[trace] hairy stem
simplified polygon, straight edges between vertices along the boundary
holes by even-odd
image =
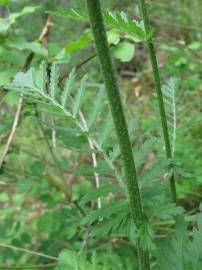
[[[104,79],[109,102],[113,118],[113,120],[120,147],[124,168],[126,184],[128,193],[131,210],[131,212],[135,225],[139,228],[143,225],[144,221],[144,216],[136,173],[135,165],[133,155],[130,139],[129,137],[127,125],[124,114],[118,86],[117,81],[113,67],[107,41],[101,9],[100,2],[99,0],[87,0],[88,11],[89,13],[91,25],[97,51],[97,55],[99,59]],[[148,250],[143,250],[138,244],[139,269],[146,270],[150,269]]]
[[[155,51],[152,38],[151,38],[147,41],[148,49],[152,66],[153,74],[154,79],[156,87],[156,91],[158,100],[159,109],[161,120],[162,127],[163,131],[164,140],[167,158],[171,159],[172,158],[172,154],[170,141],[168,129],[167,120],[164,103],[161,87],[160,77],[159,72],[156,54]],[[150,31],[150,24],[145,0],[139,0],[141,10],[143,18],[145,29],[145,30],[148,34]],[[176,202],[176,188],[175,184],[174,173],[170,178],[170,187],[173,201]],[[171,162],[171,169],[173,169],[173,165]]]

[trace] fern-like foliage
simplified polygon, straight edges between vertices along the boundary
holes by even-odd
[[[70,118],[77,128],[77,131],[86,136],[93,142],[96,151],[102,154],[109,168],[124,187],[122,179],[121,172],[120,173],[114,164],[115,157],[112,161],[107,151],[110,145],[108,144],[109,138],[112,138],[113,130],[113,125],[111,115],[110,113],[106,112],[106,99],[102,86],[100,89],[96,97],[92,100],[92,109],[87,117],[85,125],[81,119],[79,113],[87,91],[87,75],[84,76],[79,83],[76,78],[76,74],[74,70],[70,73],[66,81],[63,89],[60,89],[58,85],[59,71],[58,67],[55,63],[51,68],[50,79],[50,85],[47,78],[46,64],[42,62],[38,70],[32,68],[25,73],[21,72],[17,73],[12,83],[6,85],[6,89],[18,92],[37,104],[48,105],[58,110],[57,115],[60,111],[60,114]],[[117,153],[116,158],[121,154],[117,143],[113,138],[111,153],[113,153],[115,148]],[[101,124],[99,121],[99,125],[102,125],[102,130],[99,129],[98,122],[99,116],[103,111],[104,118]],[[133,130],[131,127],[131,133]]]
[[[106,105],[103,88],[101,87],[96,97],[91,101],[93,105],[92,110],[87,117],[85,124],[80,117],[79,111],[86,96],[87,84],[87,74],[78,82],[75,70],[71,71],[62,90],[58,85],[59,71],[58,65],[54,64],[51,66],[50,80],[49,84],[45,61],[42,62],[38,70],[32,68],[25,73],[21,72],[16,74],[12,83],[6,85],[6,89],[22,94],[28,99],[38,104],[47,105],[52,107],[51,113],[54,113],[54,108],[57,109],[56,115],[63,115],[70,119],[77,128],[77,133],[79,132],[91,140],[94,145],[96,151],[100,152],[103,156],[109,168],[120,182],[122,181],[122,177],[107,154],[107,144],[108,134],[112,133],[113,128],[111,116],[110,114],[106,113]],[[105,114],[104,120],[102,123],[102,132],[98,132],[99,128],[97,125],[101,111]]]
[[[107,236],[114,233],[123,234],[131,238],[130,232],[135,230],[131,217],[127,194],[125,186],[123,173],[120,169],[120,151],[114,131],[111,115],[106,104],[105,92],[103,86],[99,87],[99,92],[88,100],[88,109],[91,101],[93,109],[85,113],[86,123],[84,124],[80,116],[80,110],[85,111],[85,99],[87,95],[88,85],[86,74],[78,83],[77,76],[74,69],[69,75],[63,88],[59,88],[59,67],[55,64],[51,67],[50,80],[48,76],[44,61],[37,70],[32,68],[25,73],[20,72],[15,77],[12,83],[6,86],[6,88],[19,93],[30,99],[38,104],[51,106],[50,112],[54,114],[54,107],[59,115],[70,119],[77,129],[73,132],[74,139],[79,132],[84,136],[91,140],[94,146],[94,151],[100,155],[107,166],[107,171],[98,166],[96,169],[93,167],[76,170],[77,173],[87,173],[100,172],[101,178],[105,178],[106,172],[111,174],[118,180],[119,185],[108,182],[101,180],[101,188],[90,190],[80,203],[85,210],[87,214],[83,220],[83,224],[88,225],[93,224],[91,235],[98,235]],[[143,143],[139,148],[134,151],[134,156],[136,161],[140,182],[140,189],[145,213],[151,220],[156,219],[170,219],[182,212],[181,208],[175,206],[165,199],[164,190],[166,185],[164,183],[167,179],[168,168],[171,160],[163,159],[150,161],[148,168],[144,168],[145,161],[150,152],[154,151],[155,145],[158,141],[154,138],[150,138]],[[140,230],[145,242],[150,241],[152,228],[145,220],[146,226]],[[103,201],[102,208],[89,211],[89,204],[103,197],[108,199]],[[132,119],[129,123],[129,132],[132,139],[138,127],[137,119]]]
[[[75,78],[75,73],[76,72],[72,71],[66,81],[66,83],[62,94],[59,93],[59,88],[58,84],[59,76],[59,70],[57,65],[53,64],[51,68],[50,83],[50,87],[46,87],[47,81],[47,76],[46,65],[44,61],[40,66],[39,71],[32,68],[25,73],[21,72],[16,75],[12,83],[6,86],[7,89],[11,89],[31,98],[34,101],[38,103],[43,102],[56,107],[63,111],[66,116],[71,118],[76,119],[79,110],[81,106],[83,94],[85,87],[87,76],[84,76],[81,80],[81,82],[73,101],[69,98]],[[81,123],[76,122],[79,127],[84,131],[86,131],[85,127],[80,124]],[[71,108],[67,109],[67,104],[71,104]]]
[[[122,263],[116,263],[116,265],[112,264],[114,263],[106,257],[101,259],[97,256],[96,252],[93,253],[91,258],[89,260],[87,257],[85,253],[80,254],[80,255],[76,254],[76,252],[69,250],[64,250],[60,253],[59,258],[59,263],[58,270],[116,270],[114,269],[119,270],[126,269]],[[135,268],[130,265],[131,264],[127,264],[127,270],[131,270]]]
[[[104,20],[106,24],[108,26],[118,30],[125,34],[130,35],[134,38],[140,41],[147,41],[152,35],[152,31],[148,33],[145,32],[144,27],[142,22],[140,22],[140,23],[135,20],[129,20],[124,12],[114,12],[106,11],[106,9],[103,13]],[[76,9],[71,9],[66,11],[62,10],[51,11],[50,13],[56,16],[72,19],[76,20],[87,21],[89,20],[87,12]]]
[[[158,253],[157,270],[163,269],[166,270],[195,270],[202,269],[202,240],[201,242],[202,236],[202,215],[199,215],[197,219],[197,226],[193,229],[191,238],[190,240],[186,225],[183,219],[178,219],[176,226],[176,237],[170,237],[163,241],[162,240],[158,249]]]

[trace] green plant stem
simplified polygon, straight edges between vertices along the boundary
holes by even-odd
[[[151,38],[147,41],[148,49],[152,66],[154,80],[155,82],[159,108],[162,126],[166,153],[167,158],[172,159],[172,154],[170,141],[168,129],[167,120],[164,103],[161,86],[159,71],[158,66],[157,59],[153,42],[152,38]],[[139,0],[140,5],[144,23],[144,25],[146,33],[150,33],[150,24],[145,0]],[[176,203],[176,187],[175,185],[174,172],[170,178],[170,187],[173,201]],[[171,169],[173,169],[173,163],[171,163]]]
[[[97,55],[99,59],[105,83],[108,98],[112,114],[114,124],[120,147],[124,168],[126,184],[128,193],[132,217],[134,222],[138,229],[144,224],[144,216],[136,173],[135,165],[133,155],[131,144],[128,132],[127,125],[125,118],[117,81],[111,58],[110,53],[107,42],[106,33],[103,20],[101,8],[99,0],[87,0],[88,10],[93,34],[97,51]],[[138,244],[138,248],[139,270],[146,270],[150,269],[149,257],[148,250],[144,250],[140,247],[140,243]]]

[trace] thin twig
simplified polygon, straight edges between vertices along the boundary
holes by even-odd
[[[2,155],[0,159],[0,169],[1,169],[7,154],[15,133],[19,120],[20,114],[22,108],[23,96],[20,96],[17,108],[14,119],[12,127],[7,141],[3,151]]]
[[[0,266],[0,269],[4,269],[7,270],[12,269],[12,270],[16,269],[16,270],[20,269],[18,270],[23,269],[34,269],[43,268],[41,269],[52,267],[57,265],[57,263],[52,263],[50,264],[44,264],[36,265],[28,266],[10,267],[6,267]]]
[[[9,248],[11,249],[20,251],[28,253],[34,255],[47,258],[53,260],[57,261],[60,260],[56,257],[55,257],[41,253],[33,251],[23,248],[22,248],[15,246],[3,243],[0,243],[1,248],[2,247]]]

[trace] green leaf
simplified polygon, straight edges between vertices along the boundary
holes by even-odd
[[[77,169],[75,169],[74,173],[76,176],[87,175],[91,175],[96,172],[102,175],[108,173],[109,171],[109,167],[105,164],[107,163],[101,163],[100,165],[100,161],[97,167],[90,166],[86,166],[82,167],[81,166]]]
[[[7,49],[1,46],[0,47],[0,56],[2,63],[3,61],[15,64],[16,69],[18,65],[23,65],[25,57],[22,52],[20,52],[15,50]]]
[[[81,82],[80,87],[78,91],[74,100],[72,109],[73,113],[74,116],[76,117],[80,108],[80,106],[81,106],[84,95],[84,92],[86,88],[87,75],[86,75],[82,78]]]
[[[98,141],[101,146],[105,144],[108,139],[111,132],[113,128],[114,128],[113,123],[112,117],[110,111],[107,115],[101,131],[100,132]]]
[[[64,106],[65,108],[67,100],[71,92],[76,76],[74,68],[70,73],[66,81],[62,96],[61,100],[63,108]]]
[[[135,49],[134,44],[127,42],[122,42],[120,43],[116,46],[114,47],[112,53],[113,51],[113,56],[118,59],[122,62],[128,62],[132,60],[135,54]]]
[[[54,222],[54,216],[49,212],[45,212],[37,221],[37,228],[41,231],[48,233],[49,233],[53,230]]]
[[[55,201],[53,196],[52,196],[48,193],[44,193],[40,195],[40,200],[44,203],[48,205],[48,207],[52,208],[56,205],[56,201]]]
[[[107,32],[107,36],[109,44],[117,45],[120,41],[120,34],[115,31],[112,29],[112,30]]]
[[[90,182],[85,181],[81,182],[78,186],[78,184],[73,184],[72,187],[72,201],[75,201],[80,200],[81,197],[85,195],[84,194],[88,193],[89,189],[91,186],[91,184],[89,183]]]
[[[126,200],[122,201],[112,203],[111,201],[110,204],[110,205],[103,206],[102,208],[90,213],[89,215],[85,216],[83,220],[82,219],[82,224],[90,224],[96,221],[97,220],[107,218],[111,218],[109,217],[117,213],[126,212],[128,208],[128,204]]]
[[[11,68],[13,69],[8,69],[4,71],[1,71],[0,74],[0,86],[2,86],[9,83],[11,78],[16,74],[17,70],[16,68]]]
[[[57,133],[59,138],[64,142],[66,148],[70,149],[74,149],[74,151],[79,150],[77,151],[81,151],[83,148],[86,142],[86,137],[82,135],[76,135],[72,134],[69,132],[64,132],[61,130],[60,129]]]
[[[71,88],[75,78],[74,71],[70,73],[70,75],[67,81],[61,98],[60,91],[58,91],[59,72],[58,65],[54,62],[51,68],[51,78],[50,83],[51,95],[45,90],[47,82],[47,76],[46,65],[42,62],[39,69],[35,69],[31,68],[25,73],[21,72],[16,74],[14,78],[13,82],[5,86],[8,90],[12,90],[28,96],[35,100],[39,103],[46,103],[55,107],[63,111],[66,117],[75,118],[79,110],[82,103],[86,86],[87,74],[83,77],[79,85],[79,89],[77,90],[76,95],[73,100],[73,104],[68,111],[65,107],[66,100],[70,93]],[[79,123],[77,121],[77,126],[84,131],[84,127]],[[62,104],[59,102],[61,100]]]
[[[88,16],[86,12],[84,11],[73,9],[71,9],[67,11],[65,10],[55,10],[49,11],[50,14],[60,17],[72,19],[82,21],[86,21],[88,20]]]
[[[140,185],[142,188],[147,185],[163,176],[167,173],[168,173],[169,166],[171,162],[170,159],[165,159],[167,158],[163,159],[158,162],[157,162],[147,170],[144,173],[141,178],[141,183]]]
[[[167,219],[172,219],[172,218],[183,214],[183,209],[180,207],[175,206],[174,204],[169,204],[170,203],[166,204],[156,204],[154,208],[148,213],[152,216],[162,219],[166,220]]]
[[[171,78],[166,84],[162,86],[163,97],[165,105],[166,112],[169,129],[172,145],[172,156],[174,156],[175,152],[175,148],[177,132],[177,121],[178,123],[177,114],[177,92],[179,84],[179,80],[176,78]]]
[[[43,173],[45,169],[45,167],[43,163],[39,161],[34,161],[36,162],[31,163],[30,168],[30,172],[35,175],[37,176],[41,176]]]
[[[84,48],[92,41],[92,37],[91,33],[87,32],[88,33],[83,33],[76,41],[70,42],[66,45],[65,49],[68,53],[72,53]]]
[[[88,261],[85,253],[83,253],[78,256],[77,253],[71,250],[63,250],[59,255],[59,269],[62,270],[101,270],[100,266],[99,268],[100,262],[100,261],[98,257],[94,251],[93,254],[91,258],[91,262]]]
[[[117,213],[117,214],[112,216],[111,218],[103,220],[97,224],[94,224],[94,226],[91,233],[92,237],[106,237],[113,233],[118,234],[116,233],[121,233],[128,234],[130,226],[131,220],[131,219],[130,215],[128,211],[125,211],[121,213]]]
[[[102,110],[104,104],[104,100],[105,94],[104,87],[100,87],[99,91],[95,99],[95,102],[93,107],[92,108],[88,122],[88,126],[89,128],[95,123],[99,116]]]
[[[57,92],[58,94],[58,90],[59,76],[59,69],[57,64],[56,66],[55,62],[51,67],[50,85],[50,93],[52,98],[55,99],[56,97]]]
[[[142,25],[142,24],[134,20],[129,20],[124,12],[117,12],[113,13],[109,11],[104,11],[103,14],[104,20],[106,24],[122,32],[132,36],[138,40],[143,41],[145,41],[152,36],[152,32],[146,34]],[[81,10],[71,9],[67,11],[62,10],[50,11],[50,14],[61,17],[78,20],[84,21],[88,21],[89,20],[87,12],[84,11],[86,10]]]
[[[11,107],[16,106],[19,102],[19,98],[18,96],[13,94],[14,93],[8,92],[10,93],[7,93],[4,99],[4,101],[7,105]]]
[[[80,203],[81,206],[83,206],[89,202],[94,201],[98,198],[102,196],[106,196],[109,193],[115,193],[121,191],[121,187],[117,185],[104,185],[96,189],[94,189],[86,194],[82,199]]]
[[[26,41],[23,37],[19,36],[14,36],[16,37],[11,37],[6,41],[6,45],[11,48],[13,48],[19,50],[28,50],[38,55],[43,55],[41,56],[47,57],[48,53],[46,49],[41,46],[42,45],[37,42],[30,42]]]
[[[104,11],[104,13],[103,14],[105,23],[127,34],[131,35],[139,40],[144,41],[148,38],[141,24],[134,20],[129,20],[124,12],[115,12],[113,13],[109,11]]]
[[[18,18],[27,14],[31,13],[35,11],[37,7],[36,6],[31,7],[28,6],[24,8],[23,9],[21,12],[16,13],[12,13],[6,18],[0,18],[0,33],[3,34],[4,34],[8,31],[12,24],[14,24]]]
[[[33,91],[38,91],[35,84],[33,74],[33,69],[30,69],[29,71],[25,73],[21,72],[17,73],[15,77],[14,78],[13,82],[7,85],[6,84],[7,89],[17,89],[15,90],[23,93],[26,89],[29,89]]]
[[[149,139],[144,142],[134,154],[135,161],[137,168],[141,166],[143,163],[144,165],[145,159],[144,161],[145,157],[145,156],[149,154],[149,152],[153,150],[155,145],[157,141],[157,139],[153,137]]]
[[[92,257],[91,261],[92,259],[92,269],[95,270],[99,270],[100,268],[99,269],[98,257],[96,251],[94,251]]]
[[[197,215],[197,228],[193,228],[192,233],[192,239],[189,239],[189,233],[186,229],[186,225],[183,218],[178,218],[176,225],[176,231],[175,236],[167,237],[167,239],[160,242],[157,253],[158,254],[157,261],[157,270],[163,269],[166,270],[196,270],[201,269],[202,265],[202,244],[201,240],[202,234],[202,215]]]
[[[76,255],[73,251],[69,250],[63,250],[59,255],[59,266],[60,270],[64,270],[68,269],[71,270],[75,270],[74,266],[76,263]]]
[[[47,92],[46,86],[47,82],[47,67],[45,61],[42,61],[40,65],[38,74],[36,83],[37,83],[38,86],[44,94]]]

